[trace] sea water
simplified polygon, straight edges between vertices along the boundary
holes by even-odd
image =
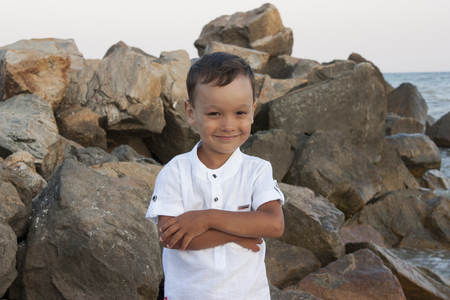
[[[387,73],[383,74],[385,80],[391,84],[395,88],[405,82],[410,83],[417,87],[422,96],[426,101],[428,108],[428,114],[437,121],[444,115],[450,112],[450,72],[440,72],[438,73]],[[402,259],[416,266],[422,266],[430,268],[435,272],[446,277],[450,278],[450,251],[445,250],[417,249],[408,249],[403,248],[399,249],[390,249],[393,254]],[[450,148],[440,148],[442,162],[440,171],[446,176],[450,178]]]

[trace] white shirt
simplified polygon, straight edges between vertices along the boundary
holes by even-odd
[[[242,153],[239,148],[234,152],[223,166],[216,170],[208,169],[198,158],[197,153],[198,143],[191,152],[180,155],[171,160],[161,171],[156,180],[154,192],[146,216],[153,222],[157,223],[158,216],[162,215],[175,217],[187,211],[194,210],[217,209],[231,211],[255,211],[261,205],[267,202],[279,199],[282,205],[285,199],[272,176],[272,168],[269,162]],[[165,296],[168,300],[183,299],[270,299],[270,296],[264,261],[265,253],[265,243],[260,245],[260,252],[253,252],[234,243],[228,243],[224,245],[203,250],[187,250],[183,251],[163,248],[163,267],[165,275]]]

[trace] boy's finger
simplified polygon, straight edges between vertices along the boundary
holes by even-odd
[[[169,242],[167,246],[169,247],[167,248],[172,248],[173,246],[177,244],[178,241],[182,238],[183,238],[184,234],[179,231],[177,231],[173,236]]]
[[[176,218],[172,218],[167,221],[159,228],[160,232],[165,232],[167,229],[168,228],[175,224],[177,221],[177,219]]]
[[[177,226],[176,224],[171,226],[164,231],[163,232],[160,236],[160,241],[163,242],[164,242],[164,240],[174,234],[179,230],[179,226]]]
[[[183,237],[182,245],[181,243],[180,250],[182,250],[182,251],[186,249],[193,237],[191,235],[187,234]]]

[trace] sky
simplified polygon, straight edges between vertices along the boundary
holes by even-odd
[[[378,66],[383,73],[418,72],[450,72],[450,0],[313,0],[272,0],[271,3],[279,10],[284,26],[293,29],[294,41],[292,57],[315,60],[321,63],[339,59],[347,59],[352,52],[358,53]],[[221,1],[201,0],[130,0],[124,1],[84,0],[72,1],[50,0],[0,0],[2,11],[0,19],[0,46],[4,46],[23,39],[42,38],[72,38],[85,59],[101,59],[109,47],[120,41],[158,57],[162,51],[186,50],[191,58],[199,57],[197,51],[193,44],[200,34],[203,26],[218,17],[241,11],[245,12],[260,7],[266,1],[248,0],[225,0]]]

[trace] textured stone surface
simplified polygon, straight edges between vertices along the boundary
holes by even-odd
[[[359,147],[361,152],[372,160],[377,156],[382,147],[382,142],[387,111],[386,106],[386,96],[382,85],[375,75],[375,70],[368,62],[356,66],[353,70],[331,80],[295,91],[268,103],[269,129],[280,128],[289,133],[298,134],[306,133],[310,135],[317,131],[323,131],[337,129],[349,135],[353,144]]]
[[[107,150],[106,133],[99,125],[99,116],[93,112],[88,108],[77,105],[70,105],[72,106],[62,107],[56,111],[55,116],[59,131],[61,135],[70,140],[72,140],[85,147],[98,147],[104,150]]]
[[[283,183],[279,185],[285,196],[286,202],[283,207],[283,211],[285,219],[285,230],[283,236],[279,239],[283,242],[310,250],[319,260],[323,266],[343,256],[344,254],[344,246],[341,241],[339,233],[344,221],[344,214],[337,209],[333,204],[323,197],[315,196],[313,192],[307,188],[288,185]]]
[[[450,190],[450,179],[443,174],[439,171],[434,169],[435,170],[430,170],[425,173],[420,182],[420,186],[427,188],[431,190],[439,189]]]
[[[294,154],[294,150],[296,146],[296,141],[294,136],[287,135],[284,130],[271,130],[269,131],[259,131],[255,134],[249,137],[249,138],[241,147],[242,152],[249,155],[259,157],[270,162],[272,166],[274,179],[281,181],[290,168]]]
[[[438,146],[450,148],[450,112],[443,116],[435,123],[428,128],[427,127],[426,133]]]
[[[6,291],[10,286],[13,282],[17,275],[16,264],[17,238],[13,231],[9,226],[4,224],[0,221],[0,297],[2,297]]]
[[[402,117],[409,117],[413,118],[417,120],[424,125],[426,124],[428,108],[426,102],[418,90],[415,86],[409,83],[403,83],[397,88],[395,90],[388,94],[388,111],[396,114]]]
[[[285,55],[281,55],[274,57],[270,58],[269,62],[265,66],[264,70],[261,73],[266,74],[275,79],[285,79],[290,77],[293,71],[295,64],[301,59],[293,57],[289,55],[283,54]]]
[[[47,187],[39,197],[34,200],[34,212],[27,240],[27,247],[22,271],[24,288],[22,296],[31,299],[58,299],[62,298],[81,299],[157,299],[159,282],[162,278],[161,253],[156,226],[144,217],[152,192],[146,182],[134,177],[114,178],[101,175],[72,160],[68,160],[61,165],[55,171]]]
[[[294,88],[301,86],[306,85],[306,79],[273,79],[269,77],[271,76],[266,75],[260,89],[258,97],[257,107],[254,114],[257,114],[261,108],[263,104],[283,96],[289,92]]]
[[[352,71],[356,64],[355,62],[348,60],[339,61],[326,65],[316,65],[307,75],[308,85],[313,85],[318,83],[335,77],[348,71]]]
[[[285,28],[282,23],[280,15],[276,7],[271,4],[267,3],[256,9],[246,12],[238,12],[230,16],[226,15],[220,17],[212,21],[203,27],[200,37],[196,40],[194,44],[198,50],[199,56],[204,55],[204,50],[209,43],[213,41],[249,48],[253,48],[270,54],[270,56],[276,56],[284,54],[290,55],[292,51],[293,39],[292,32],[289,28]]]
[[[421,178],[428,170],[435,169],[439,170],[441,165],[441,156],[438,148],[434,142],[427,136],[423,134],[395,134],[397,135],[387,136],[386,139],[395,149],[411,173],[417,178]]]
[[[283,289],[291,285],[294,285],[309,274],[320,268],[321,264],[312,253],[312,252],[306,249],[294,246],[272,239],[266,239],[266,244],[267,244],[265,261],[268,279],[270,283],[280,289]]]
[[[285,291],[280,290],[272,285],[270,285],[270,295],[272,300],[322,300],[306,292],[289,290]]]
[[[384,266],[382,260],[371,251],[366,249],[362,249],[353,253],[349,254],[319,270],[303,279],[294,289],[308,292],[325,300],[351,300],[400,299],[406,299],[401,286],[398,280],[387,267]]]
[[[427,202],[426,209],[426,213],[425,217],[424,222],[425,227],[428,228],[439,241],[446,244],[450,244],[450,199],[446,197],[438,197],[432,199]]]
[[[413,118],[409,117],[401,117],[393,113],[388,113],[386,120],[386,135],[394,135],[400,133],[404,133],[408,134],[419,133],[424,134],[425,126],[417,120]]]
[[[386,248],[386,246],[384,243],[384,239],[379,232],[374,229],[372,225],[350,225],[352,226],[343,227],[341,228],[340,237],[344,245],[348,243],[367,242],[371,242],[381,247]]]
[[[255,73],[260,73],[269,60],[269,54],[265,52],[255,50],[241,47],[233,45],[229,45],[217,42],[211,42],[206,46],[204,54],[211,54],[215,52],[224,52],[236,55],[244,59],[250,66]]]
[[[0,70],[0,86],[3,86],[0,96],[0,100],[4,100],[22,94],[35,94],[41,97],[51,105],[52,109],[56,109],[60,104],[64,95],[68,82],[68,72],[70,65],[70,56],[66,53],[50,53],[38,51],[16,50],[0,49]]]
[[[430,299],[441,300],[450,298],[450,287],[441,281],[438,276],[429,270],[425,272],[404,261],[401,260],[395,256],[388,250],[377,246],[371,243],[356,243],[354,244],[347,244],[346,249],[347,253],[352,253],[362,249],[369,249],[382,259],[384,265],[389,268],[398,279],[402,287],[404,294],[407,299],[417,300]]]
[[[298,149],[286,181],[292,184],[306,187],[323,196],[333,203],[339,209],[349,216],[355,213],[367,202],[380,193],[382,180],[377,170],[367,158],[363,156],[351,142],[349,137],[338,131],[316,132],[309,139],[306,144]]]
[[[9,99],[0,103],[0,156],[4,158],[17,151],[23,150],[28,152],[36,158],[34,162],[38,171],[45,179],[49,178],[54,168],[64,160],[64,155],[61,141],[50,104],[37,95],[27,94],[23,94]]]

